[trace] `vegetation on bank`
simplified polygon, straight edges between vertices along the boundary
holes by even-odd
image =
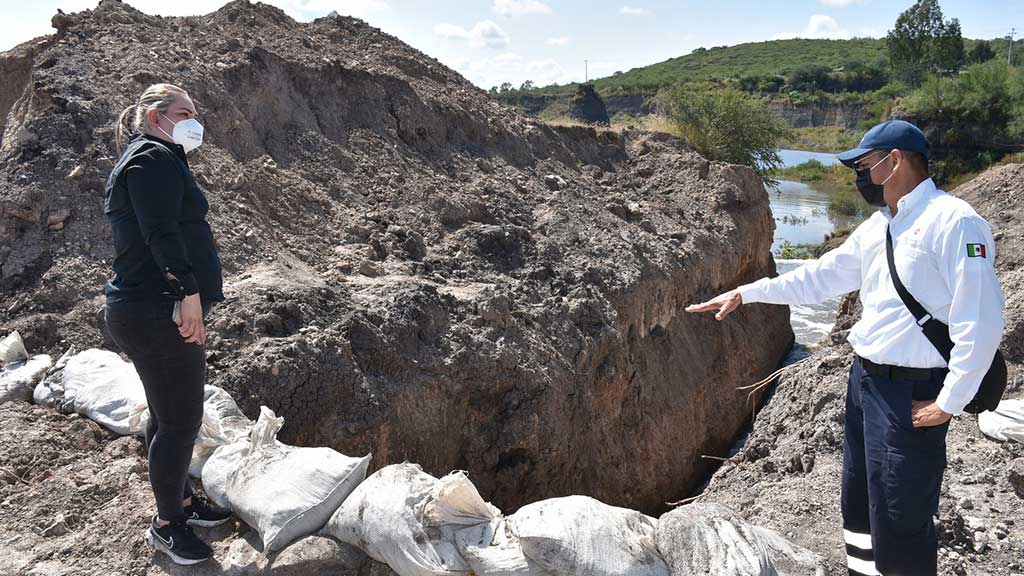
[[[900,15],[885,39],[824,40],[793,39],[696,50],[692,54],[593,81],[597,91],[605,95],[621,92],[652,94],[656,109],[674,129],[709,157],[742,162],[762,171],[762,177],[770,181],[772,166],[762,134],[776,134],[776,146],[834,152],[854,146],[867,128],[891,117],[907,118],[926,131],[933,148],[933,174],[940,186],[958,180],[962,174],[983,170],[1008,154],[1024,150],[1024,71],[1006,61],[1008,41],[964,40],[957,19],[945,19],[937,0],[919,0]],[[850,105],[866,112],[860,125],[848,130],[837,127],[765,131],[770,124],[759,111],[807,104]],[[756,136],[736,147],[721,142],[724,137],[743,139],[748,124],[745,116],[710,109],[705,104],[726,99],[734,108],[754,112]],[[518,91],[507,85],[492,90],[499,98],[513,103],[519,94],[564,93],[565,87],[532,88],[528,83]],[[649,121],[618,114],[612,119],[613,125],[647,127]],[[1024,54],[1024,41],[1018,41],[1013,54]],[[693,104],[665,104],[682,98]],[[558,117],[559,111],[544,112],[548,118]]]
[[[788,137],[780,141],[780,147],[788,149],[830,153],[836,153],[856,147],[862,136],[863,132],[859,130],[850,130],[840,126],[820,126],[812,127],[792,128]]]
[[[708,159],[746,165],[753,167],[768,185],[775,184],[769,173],[782,165],[777,149],[779,142],[788,136],[788,127],[765,107],[746,93],[730,88],[696,91],[683,85],[660,91],[655,99],[656,109],[696,151]]]

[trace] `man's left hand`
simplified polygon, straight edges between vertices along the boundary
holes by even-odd
[[[934,401],[912,401],[912,420],[913,426],[917,428],[941,425],[951,419],[952,415],[943,411]]]

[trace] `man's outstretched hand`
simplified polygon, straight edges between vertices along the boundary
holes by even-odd
[[[738,290],[733,290],[722,294],[706,302],[685,307],[686,312],[696,313],[700,312],[717,311],[715,318],[720,321],[742,304],[742,297]]]

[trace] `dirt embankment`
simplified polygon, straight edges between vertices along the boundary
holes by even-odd
[[[207,130],[207,142],[189,160],[212,205],[210,217],[224,263],[228,299],[210,317],[210,382],[229,390],[251,418],[264,403],[287,419],[280,439],[293,444],[330,446],[348,454],[374,453],[374,468],[408,459],[436,474],[467,468],[483,495],[507,510],[543,497],[580,493],[652,513],[688,493],[707,470],[699,454],[725,451],[749,413],[735,386],[764,376],[786,352],[793,338],[784,308],[752,308],[728,324],[680,312],[686,304],[775,271],[769,252],[773,225],[764,188],[750,169],[708,162],[670,136],[548,127],[508,110],[437,61],[357,20],[333,16],[299,24],[274,7],[235,1],[208,15],[184,18],[151,17],[115,0],[103,0],[96,9],[62,17],[60,32],[0,55],[0,321],[0,330],[20,329],[31,351],[58,354],[67,346],[112,345],[101,337],[102,285],[110,273],[111,241],[101,208],[105,179],[116,158],[111,127],[116,114],[152,82],[170,81],[191,92]]]

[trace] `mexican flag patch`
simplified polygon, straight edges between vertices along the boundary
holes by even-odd
[[[966,244],[968,257],[978,257],[985,258],[986,254],[985,245],[977,243]]]

